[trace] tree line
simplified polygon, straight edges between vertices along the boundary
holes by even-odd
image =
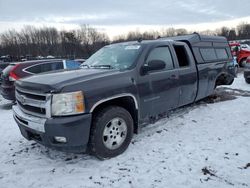
[[[11,30],[0,34],[0,56],[8,55],[14,60],[19,60],[23,58],[41,57],[52,56],[60,58],[87,58],[97,50],[105,45],[110,43],[108,36],[104,33],[99,33],[96,29],[86,25],[80,27],[80,29],[69,31],[59,31],[55,28],[51,27],[36,28],[31,26],[24,27],[21,31]]]
[[[159,31],[146,31],[148,32],[131,31],[124,35],[117,36],[111,41],[107,35],[107,34],[100,32],[97,29],[87,25],[83,25],[79,29],[68,31],[60,31],[55,28],[51,27],[36,28],[31,26],[25,26],[21,31],[11,30],[0,34],[0,56],[9,55],[13,61],[16,61],[26,57],[36,57],[41,56],[45,57],[51,55],[60,58],[87,58],[96,51],[107,44],[142,39],[155,39],[161,37],[165,37],[189,34],[194,33],[183,28],[179,29],[170,28]],[[250,24],[242,23],[235,28],[222,27],[213,31],[207,30],[200,32],[202,34],[223,36],[230,40],[235,40],[250,39]]]
[[[164,29],[161,31],[154,31],[146,32],[142,33],[138,31],[132,31],[127,34],[128,35],[123,35],[115,37],[114,42],[120,42],[124,41],[137,40],[138,38],[147,39],[155,39],[161,37],[169,37],[181,35],[191,34],[197,31],[187,31],[187,30],[183,28],[177,29],[171,28],[167,28],[169,29]],[[232,28],[226,27],[225,26],[215,30],[205,30],[197,33],[203,34],[205,35],[222,36],[226,37],[228,41],[250,39],[250,24],[246,23],[240,23],[236,28]]]

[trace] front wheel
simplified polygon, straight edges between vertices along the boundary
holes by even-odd
[[[90,150],[92,154],[101,159],[106,159],[114,157],[122,153],[126,150],[130,143],[133,135],[133,120],[129,112],[125,109],[121,107],[115,106],[111,106],[102,110],[94,117],[92,126],[91,130],[90,141]]]

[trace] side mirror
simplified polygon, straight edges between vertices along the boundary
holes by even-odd
[[[143,65],[141,70],[143,75],[147,74],[147,72],[151,71],[160,70],[164,69],[166,66],[165,62],[161,60],[152,60],[147,63],[149,64],[145,64]]]

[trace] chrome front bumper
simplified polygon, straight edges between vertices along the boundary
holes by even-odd
[[[13,114],[16,121],[22,125],[31,129],[44,133],[45,131],[45,123],[47,119],[39,117],[32,116],[22,112],[17,105],[13,105],[12,110],[13,108]]]

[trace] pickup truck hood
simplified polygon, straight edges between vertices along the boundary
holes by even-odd
[[[84,82],[88,80],[91,80],[118,73],[118,70],[110,69],[80,69],[76,70],[66,70],[48,73],[35,75],[19,80],[15,83],[16,87],[21,87],[22,89],[35,91],[36,92],[41,92],[45,93],[50,92],[57,92],[61,90],[64,86],[80,82]]]

